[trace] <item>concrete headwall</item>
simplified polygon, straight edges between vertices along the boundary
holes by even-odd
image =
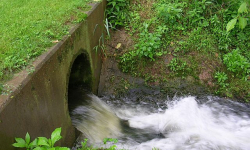
[[[47,52],[35,60],[31,68],[16,75],[11,81],[7,83],[8,87],[13,91],[6,95],[0,95],[0,150],[11,150],[15,148],[12,146],[15,137],[25,137],[26,132],[30,133],[32,139],[39,136],[50,137],[51,132],[58,127],[62,127],[62,133],[63,139],[58,142],[58,145],[71,147],[75,139],[75,130],[71,123],[71,121],[68,110],[68,85],[71,68],[76,58],[81,54],[86,55],[89,61],[91,72],[91,84],[92,92],[97,92],[101,67],[101,54],[99,49],[97,52],[93,48],[98,44],[104,30],[103,24],[104,16],[104,12],[106,5],[105,1],[100,3],[93,4],[92,10],[88,12],[88,16],[86,20],[73,28],[70,32],[70,36],[65,37],[62,41],[58,43]]]

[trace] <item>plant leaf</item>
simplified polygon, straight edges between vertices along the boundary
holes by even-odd
[[[235,25],[237,21],[237,18],[233,18],[235,19],[230,20],[227,25],[226,27],[227,31],[227,32],[234,28]]]
[[[103,141],[104,144],[106,144],[108,140],[108,138],[104,138]]]
[[[242,17],[239,17],[239,25],[240,29],[244,29],[246,27],[247,23],[247,19]]]
[[[16,143],[12,144],[15,148],[16,147],[22,148],[26,147],[26,145],[22,143]]]
[[[245,2],[243,2],[240,6],[238,10],[238,13],[243,13],[243,12],[247,13],[248,12],[247,7],[247,3]]]
[[[52,147],[53,147],[52,140],[50,139],[48,139],[48,144]]]
[[[54,146],[55,142],[56,142],[62,138],[61,134],[60,136],[61,132],[61,128],[58,128],[56,129],[52,132],[51,137],[52,146]]]
[[[37,138],[35,139],[29,144],[29,148],[33,147],[34,145],[34,147],[38,145],[38,141]]]
[[[48,139],[44,137],[38,137],[38,141],[37,144],[39,145],[51,147],[50,146],[48,143]]]
[[[32,150],[48,150],[46,148],[42,147],[36,147],[36,148]]]
[[[27,131],[25,138],[26,144],[29,145],[30,141],[30,136],[28,132]]]
[[[20,138],[15,138],[15,139],[17,143],[14,143],[13,146],[16,147],[26,147],[26,141],[25,143],[24,139]]]

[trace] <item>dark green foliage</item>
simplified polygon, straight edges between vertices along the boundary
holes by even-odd
[[[125,26],[125,24],[128,20],[129,16],[128,13],[129,4],[129,0],[107,0],[107,6],[106,13],[108,21],[112,24],[113,28],[115,28]]]
[[[245,1],[241,2],[241,4],[238,9],[238,13],[236,17],[235,17],[227,23],[227,27],[226,25],[227,31],[228,31],[232,30],[235,26],[238,21],[238,25],[240,29],[244,29],[247,25],[247,23],[248,25],[247,20],[249,20],[250,16],[249,18],[249,12],[250,8],[249,3],[250,2]]]
[[[184,77],[189,74],[190,74],[191,69],[187,66],[187,62],[181,60],[176,58],[173,58],[169,64],[168,66],[171,71],[175,73],[175,75],[179,76]]]
[[[224,72],[216,72],[215,77],[216,78],[219,85],[222,89],[225,89],[228,85],[228,83],[226,83],[226,80],[228,80],[228,77],[226,73]]]
[[[158,17],[161,19],[166,23],[177,24],[179,19],[182,18],[182,10],[186,3],[182,4],[183,3],[172,3],[166,4],[162,3],[164,4],[159,4],[155,6],[158,14]]]
[[[0,83],[0,93],[1,95],[4,87],[3,84]]]
[[[123,71],[138,75],[150,65],[167,54],[173,57],[172,61],[168,63],[167,68],[170,71],[168,77],[180,77],[192,76],[197,79],[204,69],[209,69],[210,75],[214,77],[210,82],[215,82],[213,88],[219,95],[244,99],[249,95],[250,84],[249,80],[250,52],[250,27],[241,17],[246,17],[249,13],[249,3],[241,3],[240,1],[202,0],[153,0],[153,2],[135,0],[130,7],[130,22],[125,27],[132,36],[135,43],[133,48],[132,48],[121,56],[120,66]],[[227,30],[228,22],[236,17],[239,27],[235,28],[229,32]],[[235,81],[245,81],[245,84],[236,84]]]
[[[162,55],[160,52],[162,44],[162,37],[164,34],[166,30],[166,27],[164,26],[158,26],[154,33],[150,33],[148,30],[149,24],[145,23],[143,23],[144,29],[139,35],[138,43],[136,44],[135,45],[135,50],[138,57],[139,55],[139,58],[144,57],[148,58],[152,61],[156,60],[155,59],[154,57],[157,55]]]
[[[233,72],[236,76],[241,78],[245,80],[246,81],[250,73],[250,63],[245,57],[240,54],[238,50],[233,50],[232,52],[224,55],[223,57],[223,61],[229,71]]]
[[[120,59],[121,59],[120,64],[120,68],[121,68],[123,72],[128,72],[137,70],[136,69],[136,64],[138,63],[137,59],[134,59],[138,56],[137,55],[135,51],[131,51],[127,53],[126,53],[123,55],[122,55]]]

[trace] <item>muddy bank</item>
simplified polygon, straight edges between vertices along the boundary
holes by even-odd
[[[124,29],[115,31],[111,31],[111,35],[110,40],[108,40],[106,44],[105,55],[106,56],[103,60],[99,86],[98,92],[98,96],[102,97],[107,96],[112,98],[119,97],[129,97],[130,99],[139,100],[142,98],[155,99],[159,98],[163,96],[165,97],[167,96],[171,98],[176,95],[178,96],[189,95],[199,96],[208,95],[212,95],[208,87],[202,84],[202,82],[190,76],[183,79],[182,77],[168,79],[163,81],[159,80],[149,81],[139,77],[135,77],[127,73],[123,73],[119,67],[120,56],[133,47],[134,44],[132,38]],[[143,73],[150,73],[160,78],[164,78],[164,75],[169,72],[163,71],[165,72],[160,71],[160,68],[166,67],[166,63],[168,63],[171,58],[165,55],[162,60],[157,60],[163,63],[157,63],[157,66],[153,65],[148,65],[144,71],[140,70]]]

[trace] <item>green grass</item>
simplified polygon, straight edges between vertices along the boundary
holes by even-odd
[[[1,13],[0,22],[0,84],[10,78],[12,74],[20,70],[25,68],[35,58],[43,53],[46,49],[54,44],[53,40],[54,41],[59,40],[68,33],[70,27],[75,23],[82,21],[87,15],[83,12],[87,9],[91,7],[88,4],[90,0],[21,0],[0,0],[0,15]]]

